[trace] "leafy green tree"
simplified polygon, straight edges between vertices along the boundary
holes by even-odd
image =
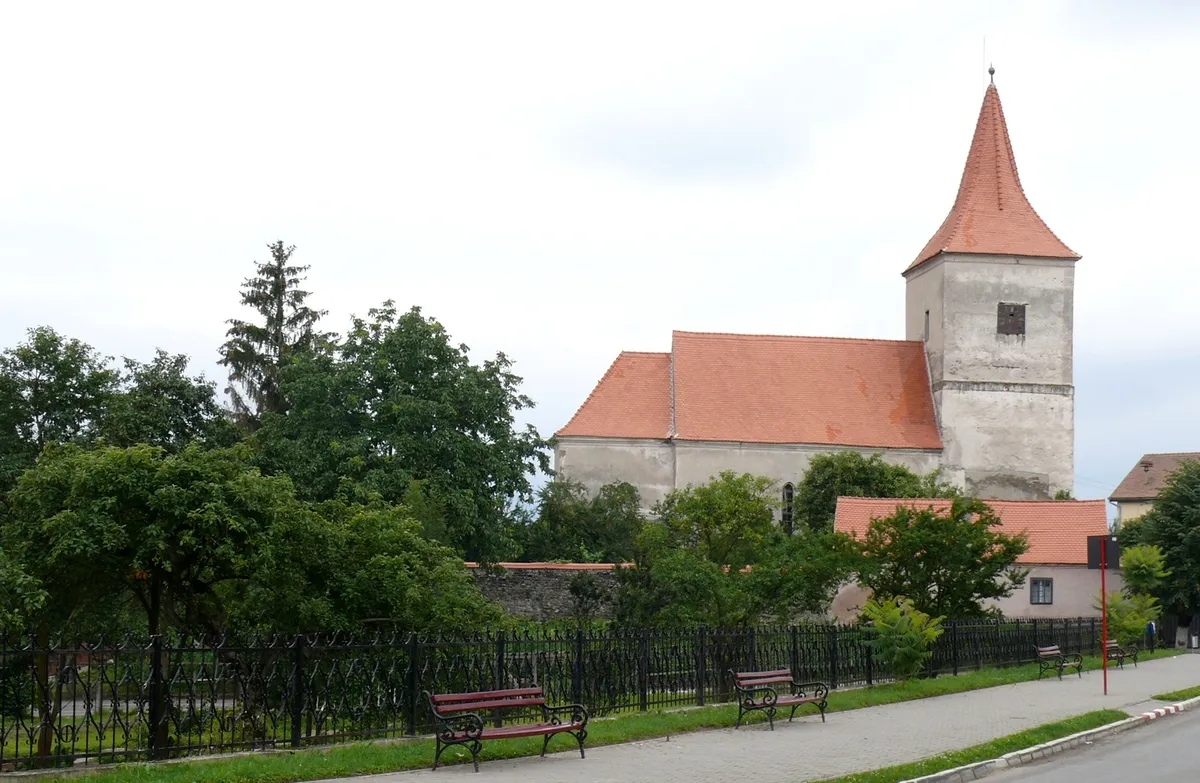
[[[503,353],[478,365],[471,362],[466,345],[452,345],[444,327],[415,308],[401,315],[389,301],[382,308],[369,311],[369,320],[355,318],[348,334],[328,351],[299,356],[285,372],[283,390],[291,406],[286,414],[267,414],[256,437],[262,451],[262,464],[271,472],[291,476],[305,500],[361,499],[375,495],[388,503],[401,503],[414,480],[422,482],[422,490],[441,510],[447,541],[471,560],[494,561],[515,553],[516,546],[507,522],[507,504],[512,498],[533,499],[529,478],[534,470],[550,470],[544,441],[532,426],[517,427],[515,414],[534,405],[520,390],[521,378],[512,372],[512,363]]]
[[[1129,548],[1141,544],[1158,546],[1164,556],[1164,568],[1170,573],[1154,593],[1164,607],[1173,614],[1188,615],[1200,612],[1200,461],[1183,461],[1177,470],[1169,477],[1159,493],[1151,510],[1141,518],[1124,524],[1118,535],[1122,547]]]
[[[281,372],[291,359],[315,348],[331,336],[316,332],[317,323],[328,312],[311,309],[305,303],[310,293],[300,288],[310,267],[290,264],[295,248],[277,240],[267,246],[271,254],[271,261],[256,263],[256,274],[242,282],[241,304],[255,310],[263,320],[256,323],[235,319],[228,320],[227,342],[222,345],[220,363],[229,368],[229,386],[227,391],[239,422],[250,431],[257,430],[265,413],[284,413],[289,405],[281,387]]]
[[[89,438],[117,383],[118,375],[95,349],[81,341],[64,337],[51,328],[45,326],[28,330],[26,341],[0,353],[0,494],[10,488],[22,471],[34,464],[44,447],[50,444],[82,441]]]
[[[107,444],[122,447],[145,444],[175,452],[194,442],[216,448],[231,446],[238,440],[239,434],[230,415],[217,400],[215,384],[198,375],[188,376],[188,358],[184,355],[170,355],[159,349],[151,363],[141,363],[127,357],[119,391],[110,396],[106,409],[100,416],[97,431]]]
[[[1125,585],[1125,592],[1129,595],[1143,594],[1154,595],[1169,577],[1169,573],[1165,568],[1165,559],[1162,551],[1158,546],[1144,545],[1137,545],[1123,551],[1120,564]]]
[[[572,614],[575,620],[581,625],[585,625],[591,622],[602,608],[611,600],[611,596],[594,572],[587,571],[580,571],[573,576],[568,585],[568,590],[572,598]]]
[[[789,537],[772,524],[773,481],[762,477],[724,472],[705,484],[674,491],[654,508],[660,521],[648,523],[638,537],[633,568],[617,570],[618,591],[614,613],[617,622],[625,625],[652,626],[704,625],[715,626],[745,625],[766,619],[789,620],[801,612],[818,612],[826,607],[838,585],[852,570],[855,552],[846,536],[805,532]]]
[[[762,543],[773,529],[772,513],[775,503],[771,493],[775,482],[765,477],[723,471],[706,484],[673,491],[654,507],[653,513],[680,544],[696,551],[699,556],[719,566],[740,569],[756,560]]]
[[[1123,646],[1132,646],[1144,638],[1145,630],[1149,622],[1160,620],[1162,609],[1157,599],[1147,594],[1128,594],[1120,592],[1113,592],[1108,595],[1107,606],[1109,637],[1115,639]],[[1103,607],[1098,596],[1094,603],[1094,607],[1098,612]]]
[[[863,607],[863,611],[873,631],[869,644],[879,659],[889,668],[896,679],[902,682],[918,675],[932,654],[931,646],[943,633],[942,623],[945,617],[933,618],[917,609],[911,600],[898,597],[884,600],[868,600]]]
[[[600,562],[622,563],[631,561],[634,553],[635,541],[645,522],[640,512],[640,498],[636,487],[626,482],[615,482],[603,486],[591,497],[583,485],[569,480],[556,480],[546,483],[538,493],[538,516],[525,531],[525,543],[522,559],[531,562],[549,561]]]
[[[229,587],[226,599],[233,627],[287,633],[351,629],[369,627],[405,631],[433,629],[464,632],[498,625],[504,617],[501,607],[484,599],[461,558],[451,549],[425,538],[421,523],[412,518],[405,507],[386,505],[377,501],[362,505],[333,501],[278,520],[260,540],[247,559],[247,579]]]
[[[49,597],[35,621],[54,629],[76,624],[81,617],[109,614],[115,601],[133,601],[144,613],[146,627],[152,634],[167,625],[183,630],[223,632],[223,608],[216,590],[223,582],[243,578],[247,555],[275,521],[301,512],[287,479],[260,476],[251,466],[246,448],[207,451],[194,444],[173,456],[156,447],[141,445],[128,448],[104,447],[91,450],[73,446],[51,447],[35,467],[25,472],[11,494],[10,519],[3,531],[5,549],[14,554]]]
[[[1024,582],[1027,572],[1016,567],[1017,559],[1029,549],[1025,534],[1011,536],[997,529],[1002,524],[990,507],[983,502],[970,498],[956,498],[945,512],[939,512],[929,507],[898,507],[892,516],[873,520],[861,544],[860,583],[870,589],[876,598],[909,597],[917,609],[936,616],[963,618],[984,616],[984,600],[1007,597]]]
[[[9,558],[4,549],[0,546],[0,633],[23,630],[28,618],[34,615],[45,605],[46,593],[37,580],[27,574],[20,564]]]
[[[914,473],[906,467],[885,462],[879,453],[867,457],[853,450],[814,457],[804,477],[796,488],[793,513],[797,525],[816,531],[832,530],[838,496],[893,498],[952,498],[959,494],[955,488],[941,481],[938,472],[922,475]]]

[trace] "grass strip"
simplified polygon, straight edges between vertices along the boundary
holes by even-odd
[[[1046,724],[964,749],[943,754],[917,762],[889,767],[869,772],[859,773],[827,780],[821,783],[895,783],[928,775],[965,765],[997,758],[1003,755],[1108,724],[1127,719],[1129,714],[1118,710],[1098,710],[1064,720]]]
[[[1172,702],[1178,702],[1193,698],[1200,697],[1200,686],[1193,687],[1166,693],[1154,695],[1152,699]]]
[[[39,781],[68,779],[92,783],[283,783],[423,768],[431,765],[435,747],[432,739],[346,743],[313,749],[230,756],[179,763],[153,764],[133,762],[116,764],[82,774],[39,776]],[[832,692],[829,697],[829,714],[1030,681],[1038,677],[1037,663],[1017,667],[989,668],[948,676]],[[738,715],[735,704],[618,715],[589,722],[587,748],[676,735],[693,731],[732,727]],[[487,742],[481,754],[481,761],[531,756],[541,753],[541,737]],[[469,752],[453,747],[442,755],[443,764],[470,762]],[[551,740],[550,751],[575,749],[574,740],[566,736]],[[1084,659],[1084,670],[1099,669],[1102,661],[1099,657]],[[1142,660],[1171,656],[1178,651],[1160,650]],[[817,712],[808,705],[797,711],[797,718]],[[742,723],[757,723],[766,719],[755,713]]]

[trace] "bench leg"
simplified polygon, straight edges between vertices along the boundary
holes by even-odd
[[[482,743],[479,741],[475,741],[469,744],[472,755],[472,759],[475,773],[479,771],[479,755],[481,751]]]
[[[587,732],[585,728],[582,728],[576,732],[569,732],[572,736],[576,738],[579,745],[581,759],[585,758],[585,749],[584,744],[587,737]]]
[[[544,738],[543,747],[540,756],[543,757],[545,756],[548,744],[553,735],[548,733]]]
[[[739,701],[739,712],[737,720],[735,724],[735,729],[740,728],[741,723],[744,715],[746,711],[743,705]]]
[[[776,709],[774,707],[770,707],[765,710],[769,721],[770,730],[773,731],[773,719],[776,713]]]
[[[825,713],[827,706],[827,701],[823,700],[817,705],[821,715],[822,723],[826,723],[826,718]]]
[[[800,705],[793,705],[792,709],[791,709],[788,721],[792,722],[796,711]]]
[[[439,737],[437,739],[435,757],[432,769],[435,771],[437,770],[440,757],[446,746],[443,745]]]

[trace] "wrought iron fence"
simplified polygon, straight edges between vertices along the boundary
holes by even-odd
[[[596,715],[730,701],[733,696],[729,670],[789,669],[801,680],[825,682],[835,689],[887,682],[891,674],[872,654],[867,627],[813,624],[792,627],[670,630],[629,629],[547,630],[508,634],[501,632],[451,638],[396,635],[365,638],[335,634],[263,639],[245,643],[165,636],[144,640],[0,644],[0,770],[162,758],[428,733],[432,726],[422,692],[455,692],[539,685],[554,703],[580,702]],[[1058,644],[1068,652],[1091,653],[1097,648],[1100,628],[1096,619],[980,620],[950,622],[934,647],[928,670],[931,676],[1032,661],[1035,644]]]

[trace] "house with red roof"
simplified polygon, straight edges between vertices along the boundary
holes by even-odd
[[[690,332],[674,331],[665,352],[621,352],[570,421],[555,433],[555,471],[592,489],[620,479],[638,486],[647,509],[673,489],[706,482],[722,469],[775,477],[787,516],[792,493],[814,455],[852,449],[924,472],[940,467],[944,477],[977,497],[1016,500],[1049,498],[1074,486],[1073,294],[1076,253],[1059,240],[1032,207],[1021,185],[998,91],[993,83],[986,90],[956,197],[946,219],[902,273],[906,286],[905,340]]]
[[[1153,453],[1145,454],[1112,492],[1108,500],[1117,507],[1117,516],[1116,523],[1118,527],[1124,522],[1141,517],[1152,509],[1155,500],[1169,478],[1187,461],[1200,461],[1200,451],[1190,453]]]
[[[1100,594],[1099,571],[1087,569],[1087,537],[1109,533],[1105,500],[1078,501],[986,501],[1001,522],[1000,530],[1011,535],[1025,533],[1030,549],[1018,559],[1018,566],[1029,571],[1024,585],[1007,598],[988,602],[988,606],[996,607],[1007,617],[1026,619],[1100,616],[1093,604]],[[952,501],[941,499],[893,499],[838,497],[834,529],[861,540],[874,520],[891,516],[900,507],[918,509],[930,508],[939,513],[948,509]],[[858,617],[863,603],[870,598],[870,591],[856,584],[842,586],[829,612],[840,620],[851,621]],[[1114,569],[1107,574],[1109,592],[1122,589],[1123,581],[1119,571]]]

